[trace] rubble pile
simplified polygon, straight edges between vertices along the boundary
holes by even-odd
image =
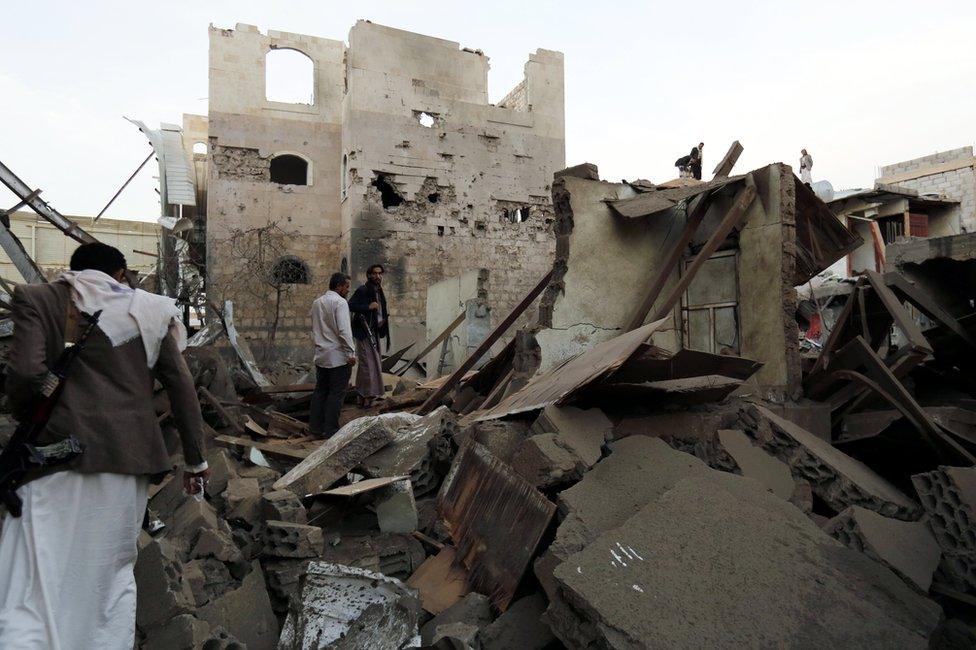
[[[860,243],[783,164],[729,177],[730,164],[710,183],[606,183],[591,164],[559,172],[553,188],[559,239],[555,267],[448,376],[425,382],[410,379],[416,359],[400,374],[386,374],[387,396],[369,411],[345,404],[340,431],[324,442],[306,433],[311,384],[290,372],[259,369],[226,309],[220,325],[199,331],[186,352],[208,425],[211,478],[202,501],[187,496],[175,475],[152,488],[136,566],[140,648],[432,648],[464,650],[683,647],[971,647],[976,639],[976,366],[976,319],[968,284],[948,283],[937,293],[939,266],[913,262],[831,285],[829,314],[811,280]],[[513,333],[509,331],[538,299],[538,316]],[[168,406],[160,396],[156,409],[170,434]]]

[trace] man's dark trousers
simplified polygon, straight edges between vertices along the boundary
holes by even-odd
[[[339,417],[342,404],[352,373],[352,365],[347,365],[331,368],[316,367],[316,385],[311,397],[310,412],[310,433],[315,436],[328,438],[335,434],[339,427]]]

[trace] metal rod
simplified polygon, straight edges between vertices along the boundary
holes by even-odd
[[[155,154],[154,150],[151,150],[149,154],[145,159],[130,176],[102,209],[92,220],[93,225],[101,217],[114,202],[122,192]]]

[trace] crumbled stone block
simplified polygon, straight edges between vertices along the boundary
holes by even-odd
[[[409,533],[418,530],[418,515],[416,502],[414,498],[411,482],[406,479],[394,483],[377,491],[373,502],[380,530],[384,533]]]
[[[421,639],[424,644],[433,644],[436,640],[438,628],[455,624],[465,624],[473,626],[476,630],[490,623],[493,618],[489,599],[483,595],[471,592],[440,613],[435,616],[421,627]]]
[[[481,630],[478,637],[481,650],[507,650],[513,648],[524,650],[546,650],[555,646],[558,642],[543,617],[548,604],[543,594],[537,593],[522,598],[516,601],[492,623]]]
[[[162,624],[175,616],[193,611],[194,599],[190,586],[183,578],[183,567],[178,546],[165,539],[153,539],[140,551],[135,566],[134,573],[137,585],[137,626],[145,631]]]
[[[229,591],[198,610],[196,615],[214,626],[221,626],[250,650],[274,650],[277,646],[279,631],[278,622],[272,609],[260,564],[254,561],[251,571],[243,580],[239,588]]]
[[[261,504],[261,491],[260,484],[256,478],[236,478],[230,480],[222,496],[226,506],[226,518],[231,521],[238,521],[245,522],[252,526],[260,522]]]
[[[301,501],[294,493],[287,490],[276,490],[263,495],[261,504],[262,516],[265,521],[273,520],[278,521],[285,521],[300,524],[306,524],[308,520],[306,510]]]
[[[321,556],[323,546],[323,533],[321,528],[313,526],[280,521],[268,521],[265,530],[265,554],[274,557],[303,558],[312,558]]]
[[[184,565],[184,581],[189,584],[195,604],[199,607],[209,602],[236,587],[237,583],[224,563],[212,558],[193,560]]]
[[[512,468],[536,488],[545,489],[578,481],[587,468],[585,464],[574,451],[564,444],[557,434],[546,433],[532,436],[523,442],[516,451],[511,462]]]
[[[940,573],[957,589],[976,589],[976,468],[940,466],[937,470],[912,476],[912,481],[928,517],[927,522],[944,554]]]

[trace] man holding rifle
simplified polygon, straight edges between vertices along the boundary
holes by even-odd
[[[20,425],[12,443],[0,453],[0,493],[9,510],[0,533],[0,648],[91,648],[129,650],[134,646],[136,597],[133,570],[137,554],[136,542],[145,511],[149,480],[173,469],[152,403],[154,378],[167,389],[185,460],[184,485],[188,493],[198,493],[209,473],[204,457],[201,414],[192,379],[181,354],[186,338],[174,300],[123,285],[127,262],[119,250],[97,242],[80,246],[71,257],[71,269],[53,283],[17,286],[12,299],[14,331],[6,378],[7,395]],[[28,467],[26,474],[10,468]],[[77,344],[70,354],[65,347]]]

